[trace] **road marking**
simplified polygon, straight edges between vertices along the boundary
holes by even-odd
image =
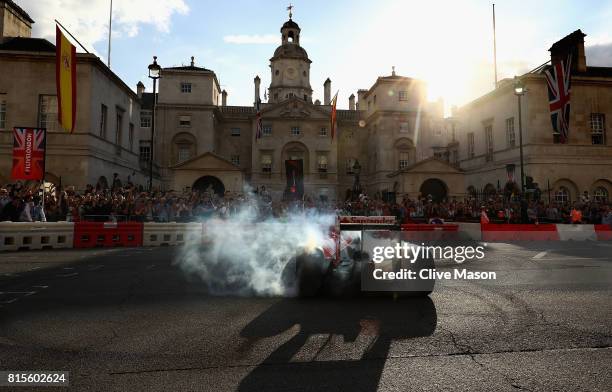
[[[90,266],[89,269],[91,271],[97,270],[102,268],[105,266],[103,265],[93,265],[95,266]]]
[[[13,298],[13,299],[5,301],[0,301],[0,303],[5,304],[10,304],[18,300],[18,298]]]
[[[78,275],[78,272],[73,272],[75,273],[65,274],[58,274],[55,276],[60,277],[72,277]]]
[[[543,251],[535,255],[532,259],[536,260],[539,259],[543,258],[549,251],[550,250],[546,250],[544,251]]]
[[[27,296],[31,295],[36,293],[36,291],[7,291],[5,292],[0,292],[0,295],[7,294],[23,294]]]
[[[31,287],[37,288],[40,288],[45,289],[49,287],[48,285],[36,285]]]
[[[157,265],[153,264],[148,266],[147,265],[146,269],[149,270],[155,267]]]

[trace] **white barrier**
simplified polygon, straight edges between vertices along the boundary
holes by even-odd
[[[31,250],[38,249],[61,248],[73,248],[74,224],[66,222],[0,222],[0,251],[13,251],[23,249],[27,249]]]
[[[580,224],[576,225],[568,224],[557,224],[556,227],[559,235],[559,239],[563,241],[571,240],[580,241],[589,240],[596,241],[597,237],[594,225],[590,224]]]
[[[475,223],[457,222],[459,229],[459,238],[463,240],[474,240],[478,241],[482,240],[481,223]]]
[[[202,237],[202,224],[197,222],[189,223],[171,223],[144,223],[143,228],[143,246],[160,246],[179,245],[183,244],[187,241],[192,242],[200,242]]]

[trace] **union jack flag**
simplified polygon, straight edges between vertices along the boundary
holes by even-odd
[[[14,128],[13,135],[14,137],[12,179],[35,180],[40,180],[44,178],[45,168],[46,129],[42,128]]]
[[[555,63],[544,72],[547,81],[551,119],[554,134],[558,134],[560,143],[567,143],[569,132],[570,108],[570,101],[571,79],[570,74],[572,57],[570,53],[566,61],[561,60]]]
[[[258,98],[256,102],[256,136],[256,140],[260,139],[262,136],[263,129],[262,116],[260,106],[260,99]]]

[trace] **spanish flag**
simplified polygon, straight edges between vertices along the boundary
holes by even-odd
[[[71,133],[74,131],[76,119],[76,49],[62,33],[58,25],[56,28],[56,81],[58,109],[58,119],[62,128]]]
[[[332,141],[333,141],[335,133],[336,119],[336,107],[338,91],[336,93],[332,100],[331,118],[330,121],[331,122],[330,127],[331,137]]]

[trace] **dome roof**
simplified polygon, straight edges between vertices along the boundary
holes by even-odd
[[[296,58],[304,59],[308,60],[308,55],[305,49],[300,46],[296,44],[288,43],[289,44],[284,44],[280,46],[275,50],[273,58],[281,57]]]
[[[290,19],[286,22],[285,22],[281,28],[281,33],[283,29],[288,28],[300,29],[298,24],[296,23],[291,19]]]

